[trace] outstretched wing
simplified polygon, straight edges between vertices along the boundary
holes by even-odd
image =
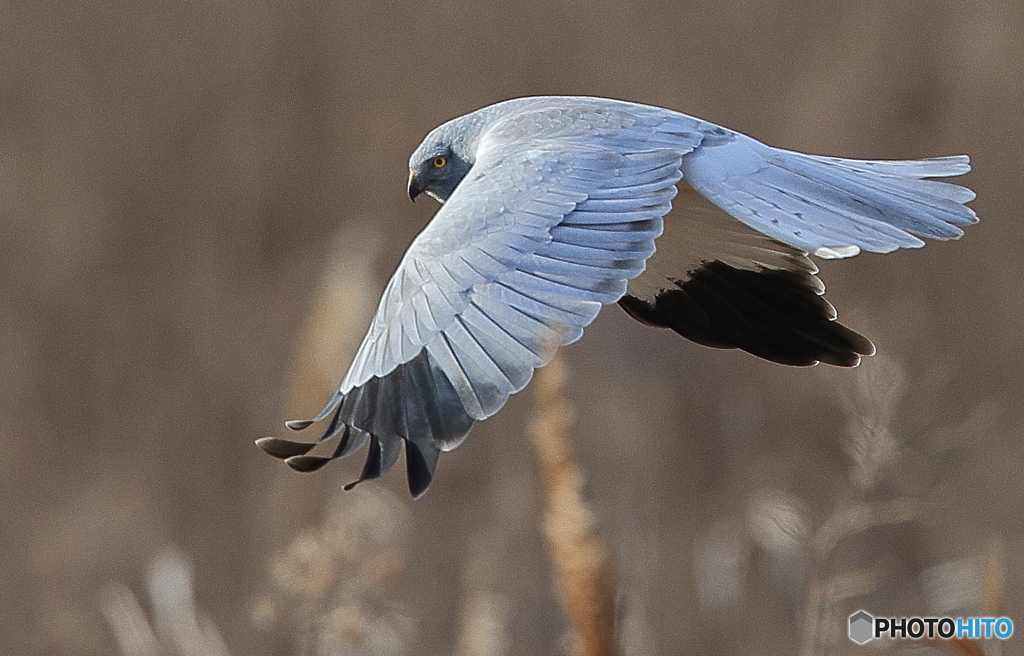
[[[556,347],[576,341],[604,304],[617,301],[652,253],[680,176],[681,156],[700,142],[702,134],[688,131],[697,121],[665,121],[665,113],[646,121],[627,116],[546,113],[535,114],[484,140],[472,170],[409,249],[385,291],[377,313],[337,394],[314,422],[335,413],[319,441],[341,436],[331,458],[307,456],[312,445],[264,437],[260,446],[298,469],[312,470],[369,442],[370,454],[358,482],[376,477],[395,464],[404,441],[410,489],[415,497],[427,488],[440,451],[456,447],[475,421],[491,416],[530,381],[534,369],[548,363]],[[556,139],[543,132],[553,125],[559,130]],[[292,422],[292,428],[303,428],[313,422]],[[665,143],[651,137],[658,130]]]

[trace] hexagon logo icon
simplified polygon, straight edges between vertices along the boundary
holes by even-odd
[[[860,610],[849,617],[849,639],[856,643],[862,645],[873,639],[873,617],[864,610]]]

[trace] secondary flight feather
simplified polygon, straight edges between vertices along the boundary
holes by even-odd
[[[671,110],[610,99],[582,97],[533,97],[503,101],[450,121],[431,131],[409,159],[409,197],[427,194],[443,205],[409,248],[383,294],[378,310],[337,392],[315,419],[287,422],[294,431],[325,421],[320,437],[313,443],[266,437],[256,443],[297,470],[311,471],[368,445],[368,456],[358,482],[378,477],[394,466],[404,446],[410,492],[421,496],[432,479],[440,453],[460,444],[475,422],[491,416],[529,383],[535,369],[549,362],[556,348],[576,341],[604,304],[618,303],[634,318],[712,347],[737,348],[781,364],[854,366],[875,350],[870,341],[837,322],[810,256],[833,259],[924,246],[923,239],[954,240],[978,217],[965,203],[975,198],[971,189],[928,179],[955,176],[971,170],[966,155],[907,161],[868,161],[816,156],[774,148],[740,133]],[[308,455],[314,445],[335,439],[330,456]]]

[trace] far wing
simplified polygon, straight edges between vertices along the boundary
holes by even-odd
[[[675,211],[665,220],[665,231],[644,273],[630,281],[628,292],[618,303],[634,318],[649,325],[668,328],[700,344],[718,348],[739,348],[760,357],[787,365],[812,365],[821,362],[843,366],[858,365],[861,356],[875,352],[870,341],[837,322],[835,309],[823,298],[824,287],[816,276],[817,268],[804,251],[780,242],[739,223],[684,183],[674,203]]]
[[[696,146],[701,135],[673,135],[677,148],[619,152],[601,145],[615,135],[608,131],[598,140],[579,139],[554,143],[520,138],[515,146],[489,145],[446,204],[413,243],[387,287],[374,320],[336,396],[314,421],[333,415],[320,441],[341,435],[331,459],[305,455],[313,445],[264,437],[260,446],[298,469],[310,470],[370,442],[370,454],[359,481],[377,477],[391,467],[405,441],[410,488],[415,496],[426,490],[440,451],[455,448],[476,421],[494,414],[511,395],[526,386],[536,368],[548,363],[556,347],[576,341],[604,304],[617,301],[626,291],[627,281],[641,272],[662,230],[662,216],[669,211],[687,138]],[[312,422],[292,422],[298,430]]]

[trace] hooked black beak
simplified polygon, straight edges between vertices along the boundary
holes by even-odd
[[[416,177],[414,172],[411,171],[409,175],[408,184],[408,193],[411,200],[415,202],[416,198],[421,194],[423,190]]]

